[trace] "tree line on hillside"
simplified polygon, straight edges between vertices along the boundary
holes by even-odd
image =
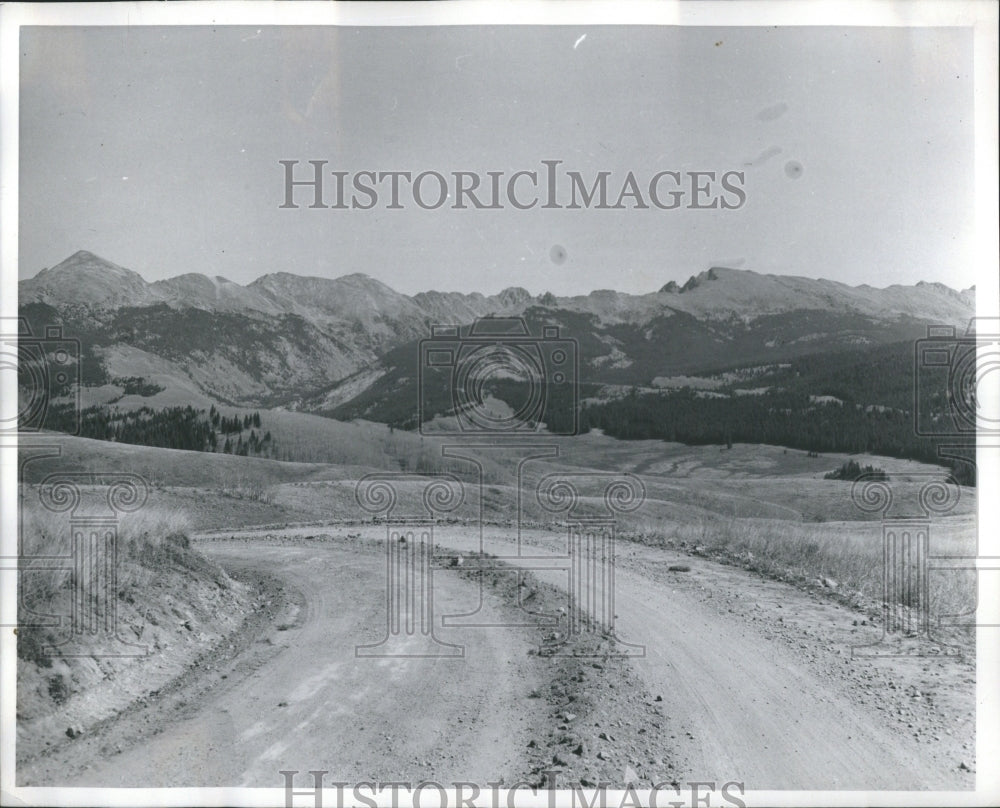
[[[228,417],[221,414],[213,405],[208,412],[188,406],[159,409],[144,407],[132,410],[122,410],[95,406],[84,409],[80,414],[78,434],[83,437],[115,442],[164,448],[226,453],[243,456],[272,457],[275,445],[270,431],[262,432],[259,412]],[[75,432],[77,420],[71,406],[50,407],[46,420],[46,427],[56,431]]]
[[[912,410],[914,395],[914,344],[912,340],[881,345],[869,345],[837,351],[802,356],[771,367],[754,377],[753,386],[779,387],[787,391],[822,396],[833,396],[847,403],[857,403],[906,410]],[[745,381],[741,380],[720,389],[727,392],[744,385]]]
[[[243,415],[242,420],[238,414],[228,418],[222,415],[213,404],[209,411],[209,420],[212,426],[223,434],[230,434],[239,433],[248,429],[261,429],[261,420],[259,412]]]

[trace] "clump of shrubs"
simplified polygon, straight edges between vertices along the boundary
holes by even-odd
[[[863,475],[867,475],[869,479],[878,480],[887,480],[888,476],[884,470],[870,465],[862,466],[854,460],[849,460],[843,464],[837,469],[825,475],[823,479],[855,481]]]

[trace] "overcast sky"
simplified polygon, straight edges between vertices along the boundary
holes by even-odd
[[[276,270],[332,277],[363,271],[408,294],[427,289],[493,292],[512,285],[569,295],[606,287],[641,294],[717,265],[883,286],[927,279],[963,289],[975,282],[971,249],[973,206],[972,38],[964,29],[580,27],[344,28],[117,28],[22,28],[21,51],[20,277],[24,278],[85,248],[153,280],[194,271],[246,283]],[[541,159],[561,159],[566,169],[648,177],[659,171],[745,171],[746,204],[740,210],[419,210],[283,210],[283,159],[323,159],[339,170],[474,171],[539,169]],[[553,245],[564,247],[566,260],[552,261]]]

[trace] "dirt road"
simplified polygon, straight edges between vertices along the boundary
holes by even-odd
[[[970,772],[958,769],[962,758],[971,760],[973,706],[970,665],[954,659],[919,659],[851,660],[847,626],[856,621],[849,610],[780,583],[765,581],[750,573],[660,549],[621,543],[617,566],[615,594],[616,632],[620,639],[645,648],[645,655],[634,660],[635,668],[650,694],[660,697],[675,738],[664,742],[689,762],[685,779],[713,782],[742,781],[748,789],[842,789],[863,790],[972,787]],[[933,677],[954,703],[936,711],[927,699],[919,711],[906,704],[889,718],[872,703],[894,704],[909,682],[921,681],[926,691]],[[565,538],[526,531],[522,537],[533,553],[565,553]],[[486,552],[509,557],[513,546],[507,532],[486,530]],[[462,531],[444,531],[437,536],[443,545],[470,550],[474,545]],[[666,573],[670,563],[693,566],[692,573]],[[876,639],[878,632],[870,628],[864,636],[852,638],[858,645]],[[870,671],[876,685],[857,684]],[[963,729],[957,733],[945,726],[950,720]]]
[[[177,715],[166,716],[132,747],[116,753],[113,735],[81,742],[72,761],[60,761],[67,785],[280,785],[279,770],[327,769],[335,780],[494,780],[527,772],[529,741],[545,732],[546,713],[531,699],[552,661],[529,653],[533,634],[514,625],[523,617],[468,577],[443,571],[434,575],[436,618],[479,610],[475,621],[504,628],[438,628],[441,639],[465,645],[464,659],[356,659],[354,644],[376,642],[386,630],[384,529],[371,527],[345,543],[345,531],[334,529],[310,546],[262,542],[260,534],[247,533],[252,541],[200,542],[199,546],[230,570],[259,569],[281,577],[300,597],[251,651],[212,673],[214,685]],[[857,614],[842,606],[740,570],[654,548],[621,543],[617,569],[615,610],[618,637],[646,650],[630,663],[640,682],[614,725],[644,734],[646,760],[634,761],[640,777],[653,778],[661,757],[681,764],[680,780],[712,782],[743,781],[748,789],[894,789],[971,787],[973,742],[971,665],[955,660],[851,660],[847,642],[872,640],[873,628],[857,629]],[[447,526],[436,533],[440,549],[470,558],[480,539],[474,529]],[[565,552],[565,538],[540,531],[522,536],[533,555],[555,557]],[[499,528],[487,530],[484,549],[512,561],[513,535]],[[593,752],[608,740],[596,725],[582,741]],[[542,571],[537,577],[566,589],[566,574]],[[681,574],[666,571],[676,561],[692,567]],[[645,726],[651,706],[662,719]],[[50,772],[29,769],[29,773],[46,780]]]
[[[539,660],[529,655],[526,637],[522,631],[460,632],[467,651],[465,658],[356,658],[355,644],[377,642],[385,627],[384,555],[373,547],[362,552],[330,546],[314,548],[227,543],[203,548],[231,571],[254,567],[282,578],[300,597],[249,652],[225,667],[205,674],[215,679],[215,687],[173,715],[129,715],[130,724],[150,724],[150,732],[117,753],[115,733],[80,739],[68,759],[40,762],[18,774],[25,780],[80,786],[123,786],[144,787],[236,785],[278,787],[283,783],[279,770],[329,770],[328,782],[435,778],[449,782],[478,777],[484,782],[503,772],[523,770],[531,713],[523,709],[530,691],[540,683]],[[459,595],[468,596],[474,585],[458,576],[439,576],[435,597],[444,609]],[[492,603],[485,606],[495,620],[502,619]],[[78,763],[87,768],[71,775]]]

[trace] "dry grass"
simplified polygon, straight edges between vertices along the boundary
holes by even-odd
[[[809,581],[826,578],[836,581],[838,590],[868,600],[881,601],[883,594],[883,561],[881,522],[850,522],[806,523],[783,520],[721,519],[716,521],[674,525],[666,534],[666,543],[709,554],[717,554],[770,576],[784,579]],[[974,610],[976,602],[975,577],[965,571],[932,572],[928,575],[931,616],[964,614]],[[974,518],[940,519],[931,525],[930,555],[974,556],[976,552],[976,526]]]
[[[32,610],[44,612],[61,594],[74,586],[72,534],[73,526],[69,513],[60,513],[45,509],[37,503],[37,497],[25,495],[25,504],[21,511],[21,605]],[[115,525],[117,532],[117,585],[119,591],[145,586],[156,574],[157,567],[171,559],[181,559],[188,546],[188,536],[191,526],[187,514],[178,508],[148,505],[135,512],[121,514]],[[99,492],[86,492],[96,499]]]
[[[219,490],[222,495],[235,499],[271,504],[272,498],[268,482],[263,475],[239,474],[229,477]]]

